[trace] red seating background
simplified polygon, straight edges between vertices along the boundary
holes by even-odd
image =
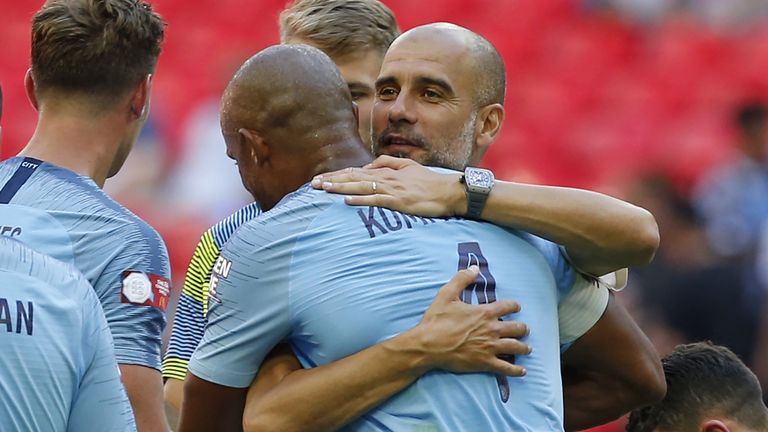
[[[649,169],[664,169],[686,185],[703,169],[729,152],[728,110],[735,102],[747,98],[768,96],[768,28],[762,27],[731,37],[721,36],[684,16],[671,17],[656,28],[637,27],[612,14],[587,14],[573,0],[499,1],[495,0],[414,2],[405,0],[384,1],[395,11],[403,29],[437,20],[452,21],[478,31],[499,47],[508,68],[507,120],[502,136],[488,156],[486,164],[499,172],[500,177],[591,187],[610,185]],[[168,21],[167,37],[154,86],[153,112],[169,145],[179,154],[179,121],[198,100],[217,95],[234,68],[249,55],[277,41],[276,18],[285,0],[200,0],[193,2],[178,0],[156,0],[153,5]],[[22,83],[29,56],[29,19],[40,2],[3,1],[0,34],[0,77],[5,95],[4,143],[0,156],[7,157],[20,150],[34,128],[34,114],[24,95]]]

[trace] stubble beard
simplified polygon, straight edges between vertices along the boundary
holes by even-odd
[[[445,139],[438,147],[420,137],[420,143],[424,152],[421,160],[413,159],[423,165],[451,169],[458,171],[463,171],[467,166],[472,154],[474,139],[474,129],[477,118],[477,113],[475,112],[468,118],[459,134],[453,140],[449,139]],[[379,138],[372,130],[371,137],[371,145],[376,156],[380,156],[382,152],[377,152],[374,143],[379,143]],[[410,158],[411,154],[400,152],[388,154],[393,157],[402,158]],[[460,145],[454,145],[450,144],[451,141]],[[382,132],[382,136],[387,134]]]

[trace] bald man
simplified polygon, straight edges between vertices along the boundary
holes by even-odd
[[[560,351],[590,329],[602,314],[609,294],[589,284],[572,268],[555,244],[524,233],[459,218],[422,218],[380,209],[347,207],[340,197],[313,190],[306,182],[320,172],[368,163],[371,159],[355,132],[356,124],[343,82],[328,58],[311,48],[273,47],[255,56],[243,66],[228,87],[222,103],[222,127],[230,157],[237,161],[244,184],[267,212],[241,227],[223,250],[212,277],[210,320],[203,341],[194,355],[186,385],[181,430],[190,431],[216,427],[237,422],[243,396],[268,352],[281,341],[288,341],[309,373],[326,371],[325,384],[303,380],[306,385],[331,387],[323,397],[295,402],[313,413],[321,409],[359,412],[361,405],[346,400],[344,407],[338,406],[332,383],[359,393],[362,400],[392,398],[347,426],[349,430],[563,430],[563,421],[559,366]],[[430,316],[429,307],[440,285],[456,270],[478,264],[480,274],[462,297],[464,301],[482,303],[496,312],[503,299],[526,299],[520,319],[536,330],[525,342],[536,347],[533,353],[516,361],[528,374],[511,389],[507,378],[486,374],[455,375],[434,370],[437,365],[425,361],[417,343],[395,353],[402,370],[367,364],[367,374],[347,374],[340,366],[369,346],[402,334]],[[320,430],[339,427],[324,417],[303,427]],[[246,424],[254,430],[287,429],[268,421]],[[566,323],[558,322],[558,314],[571,317]],[[460,303],[457,291],[451,303]],[[473,396],[456,399],[463,392]]]
[[[439,23],[413,28],[394,41],[385,57],[376,88],[377,94],[372,116],[374,152],[382,157],[367,169],[327,174],[315,179],[313,185],[329,191],[345,194],[349,205],[379,206],[422,216],[467,215],[469,188],[458,180],[458,176],[435,173],[412,161],[461,169],[478,164],[498,134],[504,115],[504,66],[493,46],[477,34],[453,24]],[[658,231],[651,215],[646,211],[606,196],[588,191],[495,181],[491,181],[490,191],[473,216],[499,225],[533,233],[564,246],[570,262],[584,273],[598,275],[625,266],[640,265],[650,261],[658,241]],[[607,422],[634,408],[659,400],[664,394],[663,376],[658,355],[621,304],[611,298],[602,319],[563,354],[563,376],[566,426],[572,429],[581,429]],[[617,217],[628,224],[616,224]],[[518,299],[524,308],[526,299]]]
[[[494,48],[483,38],[461,27],[445,24],[417,27],[400,37],[387,54],[378,84],[374,116],[374,148],[378,154],[389,154],[460,169],[477,161],[496,136],[503,114],[504,67]],[[658,240],[653,217],[646,211],[606,196],[581,190],[525,185],[497,181],[480,217],[499,225],[531,232],[564,245],[572,261],[584,272],[599,274],[622,266],[641,264],[650,260]],[[654,402],[663,396],[664,386],[659,359],[653,348],[620,303],[611,300],[597,324],[564,353],[565,420],[568,428],[579,429],[604,423],[638,406]],[[467,193],[455,174],[434,173],[406,159],[395,159],[384,156],[373,165],[390,169],[360,170],[327,175],[312,185],[347,194],[370,194],[375,181],[379,191],[371,196],[347,197],[347,203],[389,207],[402,212],[411,212],[426,216],[449,216],[467,213]],[[335,427],[362,413],[342,401],[353,398],[356,407],[385,400],[371,401],[372,394],[343,393],[343,385],[331,379],[327,381],[340,398],[327,397],[328,404],[317,409],[291,410],[297,401],[328,394],[329,389],[318,385],[314,393],[300,376],[307,377],[313,372],[303,371],[261,397],[250,399],[246,411],[246,421],[259,425],[271,424],[294,430],[323,420]],[[559,313],[563,328],[567,328],[568,314]],[[350,382],[355,370],[350,368],[344,383]],[[268,381],[261,372],[256,383]],[[472,134],[473,122],[479,122]]]

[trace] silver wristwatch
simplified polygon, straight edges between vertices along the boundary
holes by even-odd
[[[491,171],[485,169],[469,167],[465,169],[464,174],[460,180],[465,186],[468,204],[468,209],[465,217],[473,219],[479,219],[488,197],[494,185],[495,178]]]

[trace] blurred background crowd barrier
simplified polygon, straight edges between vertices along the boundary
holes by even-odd
[[[506,124],[484,163],[502,179],[589,188],[620,197],[652,210],[659,223],[663,242],[653,265],[631,271],[629,288],[621,295],[663,356],[680,342],[707,339],[734,349],[768,386],[768,321],[765,316],[768,287],[768,133],[765,104],[768,100],[768,2],[761,0],[383,0],[395,13],[403,30],[428,22],[451,21],[481,33],[497,46],[505,61],[508,76]],[[248,201],[233,163],[227,159],[218,128],[218,97],[235,68],[252,54],[278,41],[277,17],[286,0],[155,0],[152,5],[168,21],[167,37],[154,80],[151,116],[140,140],[122,172],[107,183],[106,190],[158,229],[167,242],[177,287],[181,286],[184,271],[201,231]],[[1,158],[11,157],[23,147],[35,127],[35,114],[24,94],[23,77],[29,62],[29,21],[42,1],[0,0],[0,82],[5,96]]]

